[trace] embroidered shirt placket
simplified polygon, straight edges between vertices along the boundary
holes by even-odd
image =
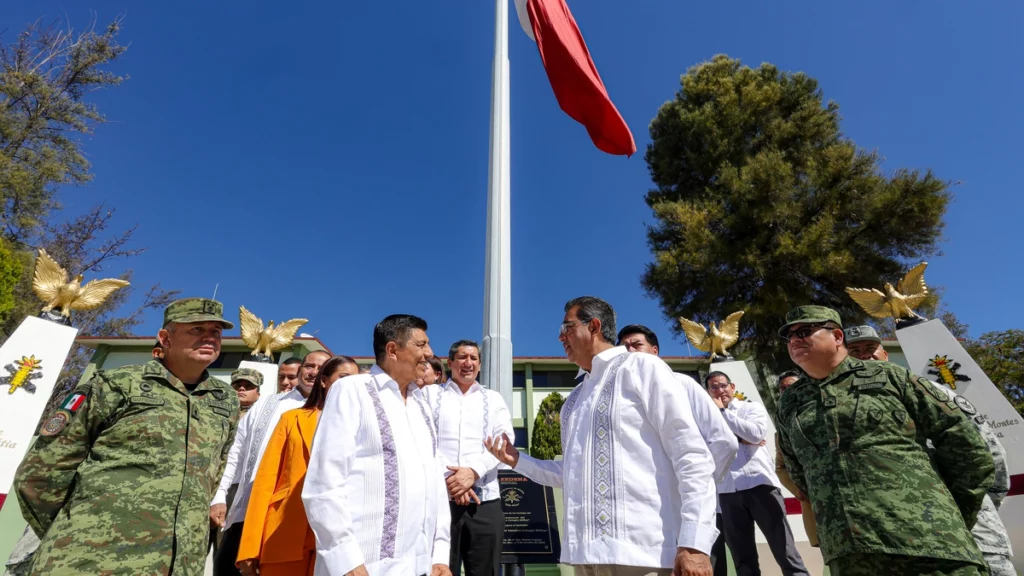
[[[378,392],[376,381],[372,379],[366,382],[366,388],[373,402],[375,410],[380,433],[382,455],[384,462],[384,509],[380,555],[380,559],[394,558],[396,544],[400,494],[399,487],[399,466],[396,446],[390,423]]]
[[[596,399],[588,450],[593,455],[590,459],[592,483],[591,490],[592,538],[613,537],[616,531],[615,470],[612,419],[616,397],[616,381],[617,372],[629,354],[620,354],[612,363]]]

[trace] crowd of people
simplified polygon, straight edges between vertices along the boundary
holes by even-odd
[[[232,328],[219,302],[194,297],[169,304],[149,363],[101,371],[78,386],[46,421],[18,471],[13,489],[30,528],[7,569],[15,575],[202,574],[212,547],[215,575],[452,576],[498,576],[505,529],[497,470],[506,467],[563,492],[565,515],[561,559],[581,576],[717,576],[726,572],[726,546],[739,575],[760,574],[754,526],[759,527],[784,574],[808,574],[787,519],[782,485],[800,499],[806,533],[833,574],[1013,574],[1008,538],[996,512],[1008,488],[1004,451],[969,401],[888,361],[881,340],[869,326],[844,328],[836,311],[816,305],[792,309],[779,332],[799,370],[779,375],[776,452],[767,447],[772,418],[764,405],[737,397],[735,384],[725,372],[713,370],[699,383],[660,360],[657,334],[637,323],[617,331],[613,307],[596,297],[580,297],[566,303],[558,337],[581,380],[561,407],[561,460],[539,460],[514,448],[511,412],[500,394],[479,385],[480,346],[461,339],[447,348],[447,368],[433,353],[424,319],[402,313],[384,318],[373,329],[374,366],[362,371],[352,358],[318,351],[280,363],[277,394],[259,396],[263,375],[254,369],[237,369],[228,385],[206,371],[219,355],[222,331]]]

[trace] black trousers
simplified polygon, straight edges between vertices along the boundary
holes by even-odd
[[[804,576],[809,574],[795,545],[792,533],[787,519],[784,502],[779,489],[769,485],[761,485],[753,488],[719,495],[726,540],[732,556],[737,576],[760,576],[754,529],[755,522],[765,536],[770,549],[783,574],[787,576],[799,575]]]
[[[716,524],[719,534],[711,549],[710,559],[713,570],[713,576],[728,576],[728,563],[726,555],[725,533],[723,523],[723,517],[721,513],[716,513]]]
[[[500,561],[503,543],[504,517],[500,500],[491,500],[478,505],[474,503],[463,507],[450,501],[451,521],[451,541],[450,568],[453,574],[458,574],[460,563],[465,569],[465,576],[500,576]]]
[[[216,553],[214,557],[214,576],[240,576],[240,572],[235,565],[242,535],[243,523],[239,522],[231,526],[224,532]]]

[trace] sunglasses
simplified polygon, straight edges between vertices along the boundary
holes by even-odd
[[[820,330],[828,328],[827,324],[807,324],[790,331],[786,335],[780,336],[784,341],[789,342],[796,340],[804,340]]]

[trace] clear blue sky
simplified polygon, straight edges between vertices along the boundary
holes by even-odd
[[[176,2],[10,2],[0,16],[5,42],[38,16],[65,16],[81,28],[94,10],[101,24],[126,11],[122,39],[132,44],[117,69],[132,76],[123,86],[94,97],[111,121],[84,143],[96,175],[92,185],[63,193],[69,213],[103,200],[118,209],[117,225],[140,224],[136,241],[150,251],[131,262],[139,288],[158,281],[189,296],[218,294],[234,319],[241,303],[268,320],[302,316],[335,353],[370,355],[372,325],[388,313],[412,312],[428,319],[437,351],[459,337],[481,337],[490,70],[493,28],[493,2]],[[826,95],[841,104],[844,131],[862,147],[880,151],[888,168],[933,168],[941,178],[962,181],[948,215],[942,256],[931,260],[926,280],[946,287],[946,302],[977,335],[985,331],[1024,327],[1020,242],[1024,81],[1021,74],[1024,10],[1019,2],[713,2],[574,0],[570,4],[612,97],[632,129],[641,153],[629,159],[604,155],[592,146],[583,128],[559,111],[534,46],[516,25],[511,29],[513,342],[516,355],[560,355],[556,334],[566,299],[583,294],[601,295],[616,307],[620,323],[645,322],[663,335],[663,354],[686,354],[686,345],[668,337],[668,323],[637,281],[648,260],[644,225],[653,219],[643,200],[650,183],[642,154],[649,140],[647,126],[688,68],[722,52],[755,66],[764,61],[817,77]],[[161,317],[150,313],[140,334],[155,334]]]

